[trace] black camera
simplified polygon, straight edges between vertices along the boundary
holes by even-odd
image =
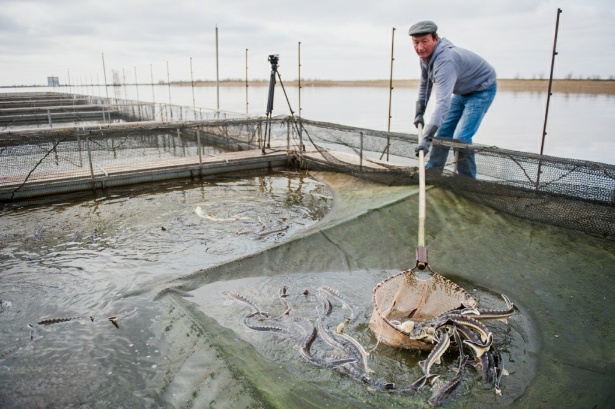
[[[268,56],[268,60],[271,64],[273,67],[277,66],[279,59],[279,55],[277,54],[272,54]]]

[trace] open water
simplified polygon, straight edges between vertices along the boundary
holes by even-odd
[[[615,164],[615,138],[611,132],[615,127],[615,95],[554,93],[551,97],[548,116],[544,151],[546,155]],[[291,111],[308,119],[379,130],[389,130],[389,90],[385,88],[363,87],[302,87],[301,92],[301,106],[299,106],[299,93],[296,87],[281,87],[278,82],[274,91],[274,115],[289,115]],[[540,152],[546,108],[546,93],[499,91],[473,142],[519,151],[536,153]],[[177,104],[252,115],[266,115],[268,87],[246,87],[220,87],[219,91],[214,87],[197,87],[183,86],[128,86],[109,87],[108,93],[110,97]],[[406,133],[416,133],[413,123],[416,90],[412,88],[395,88],[392,93],[390,131]],[[100,96],[107,96],[104,87],[71,87],[70,92]],[[0,88],[0,92],[57,91],[59,88]],[[68,92],[68,88],[62,87],[61,92]]]

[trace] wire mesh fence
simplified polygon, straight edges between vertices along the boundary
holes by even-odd
[[[108,118],[113,118],[112,108],[121,120],[113,123],[106,122],[90,125],[4,130],[0,134],[0,198],[6,202],[22,198],[26,186],[43,194],[61,181],[73,185],[74,190],[95,186],[97,180],[109,178],[111,174],[136,173],[153,168],[200,166],[206,157],[220,155],[224,152],[253,151],[252,156],[267,160],[267,155],[274,151],[287,153],[290,164],[309,169],[326,169],[348,173],[389,185],[418,183],[417,160],[414,153],[418,135],[371,130],[309,120],[293,116],[279,116],[271,119],[265,136],[265,118],[225,117],[221,112],[198,110],[162,104],[146,104],[116,99],[106,103]],[[428,183],[452,190],[458,194],[510,214],[615,239],[615,165],[544,156],[476,144],[470,145],[435,138],[434,144],[451,148],[447,165],[441,174],[427,173]],[[455,172],[455,159],[459,152],[474,152],[477,169],[477,179],[459,176]],[[96,105],[96,98],[87,100],[89,105]]]

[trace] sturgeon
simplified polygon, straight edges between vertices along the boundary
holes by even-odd
[[[498,320],[507,323],[507,318],[511,316],[514,312],[514,305],[506,295],[502,294],[501,295],[506,304],[506,309],[478,309],[479,315],[473,317],[478,320]]]
[[[502,394],[500,387],[501,376],[505,373],[505,369],[504,369],[502,357],[499,351],[493,346],[494,370],[495,368],[494,381],[494,387],[496,395],[501,396]]]
[[[317,337],[317,331],[315,326],[310,322],[306,320],[302,320],[303,322],[308,324],[307,335],[302,339],[299,350],[301,355],[309,362],[318,366],[332,368],[336,368],[347,364],[356,362],[357,358],[343,358],[330,361],[318,358],[311,353],[311,347]]]
[[[265,332],[271,332],[290,338],[296,339],[299,337],[287,328],[279,326],[273,325],[261,325],[255,324],[250,321],[251,318],[258,315],[264,315],[260,312],[255,312],[245,317],[243,321],[245,326],[253,330]]]
[[[332,347],[342,351],[362,362],[362,369],[367,372],[375,372],[370,369],[367,362],[369,354],[357,340],[347,334],[341,333],[334,333],[327,331],[322,322],[322,320],[319,320],[318,325],[320,335],[323,340]]]
[[[478,333],[480,337],[482,342],[487,342],[492,335],[486,326],[476,319],[466,316],[459,314],[447,314],[436,317],[432,322],[434,323],[434,328],[437,329],[449,323],[455,324],[459,324],[464,325],[473,329]]]
[[[225,297],[239,302],[251,308],[256,312],[262,315],[268,316],[269,314],[261,309],[255,302],[249,299],[243,295],[235,291],[222,291],[220,294]]]
[[[476,349],[471,349],[473,353],[474,359],[473,367],[481,374],[484,383],[487,384],[491,382],[492,362],[491,358],[491,353],[487,351],[479,356],[476,355]],[[463,325],[457,324],[456,328],[460,335],[466,340],[470,341],[475,344],[480,343],[479,337],[469,328]]]
[[[289,314],[292,309],[291,305],[287,298],[289,294],[288,294],[286,285],[280,288],[279,293],[279,297],[280,301],[284,304],[285,308],[283,315],[289,315]]]
[[[460,357],[460,361],[459,368],[456,375],[446,384],[441,388],[434,392],[428,402],[432,407],[438,406],[442,404],[460,384],[464,373],[465,366],[468,360],[468,356],[463,354]]]
[[[440,331],[439,336],[438,342],[434,348],[430,352],[426,360],[420,361],[419,365],[423,371],[423,372],[426,377],[430,375],[430,368],[434,363],[439,364],[441,363],[441,358],[444,353],[449,348],[450,344],[450,338],[448,328],[443,329],[445,330]]]
[[[328,294],[337,300],[349,309],[350,309],[351,314],[350,318],[347,319],[349,320],[353,320],[354,318],[354,310],[350,303],[336,290],[324,285],[321,285],[317,287],[318,290],[324,292]]]

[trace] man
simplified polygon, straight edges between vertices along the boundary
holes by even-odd
[[[413,25],[409,31],[415,51],[420,58],[421,77],[414,124],[424,126],[424,138],[414,151],[418,157],[420,149],[427,155],[434,136],[453,139],[470,144],[496,94],[496,74],[494,68],[478,55],[465,49],[454,46],[448,39],[438,37],[436,24],[431,21],[422,21]],[[459,150],[457,161],[457,174],[476,178],[476,167],[473,150]],[[449,147],[435,146],[425,167],[441,173],[446,163]],[[426,127],[423,116],[434,84],[436,88],[436,106]]]

